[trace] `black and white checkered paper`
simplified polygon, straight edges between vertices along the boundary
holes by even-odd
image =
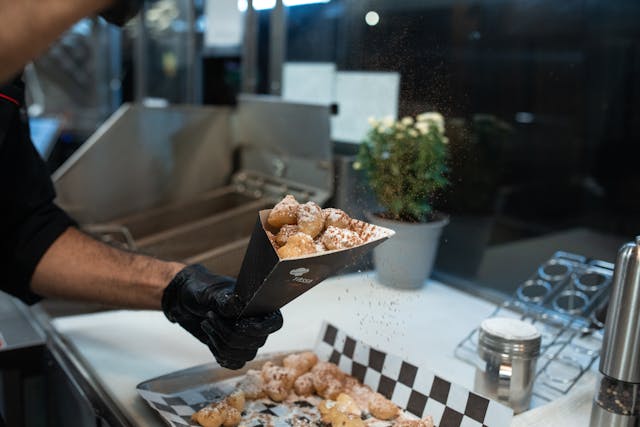
[[[190,420],[192,414],[213,401],[220,400],[228,391],[223,387],[219,388],[215,385],[210,388],[189,390],[174,394],[162,394],[138,388],[138,392],[152,408],[156,410],[163,419],[171,426],[175,427],[198,426],[198,424]]]
[[[137,389],[140,394],[152,408],[156,410],[168,425],[176,427],[197,426],[199,425],[191,420],[191,415],[213,401],[219,400],[232,391],[238,379],[236,378],[222,385],[216,384],[214,388],[203,388],[185,391],[176,394],[168,395]],[[294,422],[305,418],[302,412],[313,405],[303,399],[296,402],[292,405],[295,411],[289,406],[272,402],[266,399],[261,399],[254,401],[247,401],[245,408],[246,413],[267,415],[272,422],[268,423],[270,427],[288,427],[301,424]],[[241,424],[244,427],[263,427],[266,425],[258,418],[254,418]]]
[[[320,359],[327,360],[336,364],[345,372],[349,373],[368,386],[382,394],[400,407],[420,418],[431,415],[437,427],[506,427],[510,425],[513,415],[512,409],[502,404],[471,392],[465,388],[439,377],[425,367],[419,367],[407,362],[396,356],[376,349],[351,337],[331,324],[325,323],[315,350]]]
[[[381,351],[351,337],[331,324],[324,322],[315,350],[320,360],[327,360],[336,364],[343,370],[380,393],[408,412],[420,418],[431,415],[437,427],[506,427],[510,425],[513,414],[512,410],[506,406],[471,392],[434,374],[426,368],[413,365],[394,355]],[[138,388],[138,392],[147,402],[172,427],[198,426],[190,419],[192,414],[213,401],[219,400],[233,390],[238,378],[189,390],[184,390],[174,394],[161,394]],[[251,402],[250,411],[279,416],[282,423],[276,422],[273,427],[290,427],[291,423],[287,419],[285,412],[291,410],[266,401]],[[303,407],[309,404],[300,400],[299,405]],[[245,427],[260,427],[248,425]]]

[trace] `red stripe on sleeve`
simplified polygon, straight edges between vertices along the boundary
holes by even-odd
[[[20,102],[17,100],[13,98],[2,93],[0,93],[0,99],[3,99],[13,103],[17,105],[18,106],[20,106]]]

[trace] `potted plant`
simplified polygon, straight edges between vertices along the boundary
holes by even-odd
[[[435,211],[432,206],[433,198],[450,183],[447,178],[448,139],[445,135],[443,116],[433,112],[405,118],[398,121],[388,118],[381,120],[370,119],[371,127],[360,148],[354,168],[364,171],[368,182],[384,211],[369,214],[369,222],[396,230],[396,236],[388,242],[374,250],[374,261],[380,282],[403,288],[416,288],[422,286],[431,273],[442,230],[448,222],[448,217]]]

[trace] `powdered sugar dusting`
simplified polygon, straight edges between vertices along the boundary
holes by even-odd
[[[304,204],[299,205],[297,213],[299,223],[300,222],[311,222],[316,221],[319,216],[323,212],[319,205],[314,202],[308,202]]]
[[[288,195],[276,204],[269,214],[268,223],[272,226],[278,228],[286,224],[295,224],[296,222],[298,208],[299,204],[292,195]]]
[[[348,228],[350,223],[351,219],[345,212],[339,209],[333,208],[328,208],[323,210],[323,212],[325,215],[325,222],[326,226],[333,226],[341,228]]]
[[[296,210],[299,205],[299,204],[295,198],[291,195],[287,195],[276,206],[274,209],[278,209],[279,206],[281,209],[293,212]]]
[[[282,226],[280,230],[274,238],[276,243],[281,246],[286,244],[289,238],[290,237],[295,234],[299,232],[299,227],[296,225],[291,225],[287,224]]]
[[[312,201],[300,205],[293,196],[288,195],[276,205],[269,215],[268,222],[277,233],[268,235],[271,242],[281,258],[300,256],[329,251],[348,249],[362,245],[372,241],[387,238],[393,235],[393,231],[351,218],[348,214],[338,208],[329,208],[323,209],[316,203]],[[310,237],[309,242],[304,242],[300,239],[290,239],[297,233],[303,233]],[[285,213],[289,213],[295,212],[293,218],[289,218]],[[273,215],[274,211],[278,211],[278,215]]]
[[[341,249],[354,247],[364,243],[362,238],[355,232],[350,230],[331,226],[329,226],[323,234],[322,241],[327,248],[331,250]]]

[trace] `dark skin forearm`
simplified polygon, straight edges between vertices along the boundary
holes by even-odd
[[[113,306],[140,309],[161,309],[162,293],[173,277],[183,268],[184,264],[159,260],[148,256],[123,251],[100,242],[74,228],[69,228],[53,244],[47,251],[38,264],[32,277],[31,286],[32,291],[41,296],[95,302]]]
[[[0,85],[16,74],[29,62],[39,55],[67,29],[81,18],[99,13],[108,7],[114,0],[0,0]]]

